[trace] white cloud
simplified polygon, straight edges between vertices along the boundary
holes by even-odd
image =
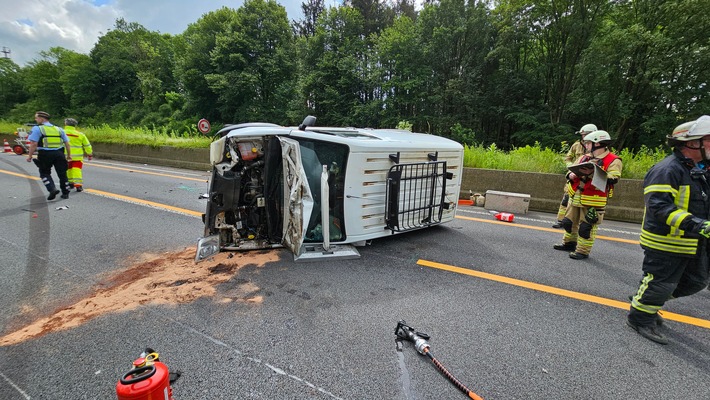
[[[18,65],[23,66],[29,62],[40,58],[40,52],[58,46],[86,54],[91,50],[101,35],[114,27],[116,19],[123,18],[128,22],[137,22],[149,30],[172,34],[182,33],[190,23],[196,22],[205,13],[224,7],[237,8],[243,4],[243,0],[227,1],[219,0],[42,0],[0,0],[0,47],[10,48],[10,56]],[[290,20],[301,19],[301,0],[276,0],[286,8]]]

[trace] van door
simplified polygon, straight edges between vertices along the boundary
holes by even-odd
[[[308,224],[310,220],[314,204],[313,198],[302,163],[299,142],[286,137],[278,137],[281,144],[283,163],[284,191],[284,201],[283,208],[284,212],[282,244],[293,252],[296,256],[300,255]]]

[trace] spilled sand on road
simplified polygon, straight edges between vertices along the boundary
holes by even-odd
[[[19,330],[0,337],[0,346],[12,345],[53,332],[71,329],[99,316],[109,313],[130,311],[144,305],[158,305],[187,303],[204,296],[213,296],[216,292],[216,285],[227,281],[234,276],[239,269],[249,265],[259,267],[279,259],[279,253],[275,251],[252,251],[244,253],[220,253],[208,260],[195,264],[194,260],[195,248],[173,253],[159,255],[141,255],[141,261],[118,273],[102,284],[102,288],[96,290],[88,296],[72,305],[59,310],[49,317],[43,318]],[[262,297],[252,294],[259,290],[252,283],[242,283],[243,289],[237,291],[247,294],[242,301],[260,304]],[[223,298],[219,303],[225,303]]]

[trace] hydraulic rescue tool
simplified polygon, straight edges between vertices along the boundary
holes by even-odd
[[[121,377],[116,385],[116,392],[118,400],[174,400],[172,394],[172,389],[170,385],[170,374],[167,366],[159,360],[159,354],[148,347],[132,364],[132,368]]]
[[[408,326],[404,320],[400,320],[395,329],[395,335],[400,339],[411,341],[419,353],[430,358],[439,371],[460,390],[466,394],[470,398],[476,400],[483,400],[483,398],[474,393],[452,375],[432,354],[428,340],[430,336],[421,332],[417,332],[414,328]]]

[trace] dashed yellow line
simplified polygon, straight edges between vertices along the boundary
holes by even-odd
[[[454,218],[460,219],[486,223],[493,224],[497,224],[526,229],[530,229],[535,230],[542,231],[559,233],[560,230],[549,228],[533,226],[530,225],[512,224],[508,222],[504,222],[495,220],[490,220],[472,217],[458,216],[458,215]],[[636,240],[632,240],[612,237],[600,235],[596,235],[596,239],[611,241],[630,244],[635,244],[637,245],[641,243]]]
[[[497,282],[520,287],[588,302],[621,309],[625,310],[629,310],[629,303],[559,288],[489,273],[420,259],[417,262],[418,265],[466,275]],[[666,319],[710,329],[710,321],[702,319],[665,311],[659,313]]]

